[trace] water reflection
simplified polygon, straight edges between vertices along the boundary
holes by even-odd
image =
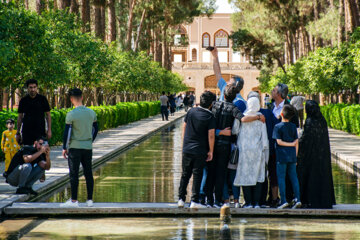
[[[198,239],[202,240],[209,239],[252,239],[256,240],[279,239],[320,239],[327,240],[350,239],[360,239],[360,221],[340,220],[312,220],[286,219],[271,218],[273,219],[239,219],[241,218],[233,219],[230,225],[230,235],[225,236],[220,234],[221,225],[218,218],[191,218],[189,219],[181,218],[107,218],[105,219],[65,219],[57,220],[53,219],[42,222],[34,228],[28,233],[24,235],[22,239],[131,239]],[[10,236],[9,233],[2,232],[1,236]],[[2,225],[6,224],[6,220],[3,224]]]
[[[107,163],[94,172],[95,182],[94,200],[97,202],[174,202],[178,200],[178,190],[181,173],[181,154],[182,142],[181,137],[182,131],[182,122],[180,121],[175,124],[161,131],[137,146],[124,153],[117,158]],[[356,176],[346,172],[339,167],[336,163],[333,163],[333,175],[334,179],[335,195],[337,203],[345,203],[360,204],[359,180]],[[70,188],[68,187],[48,200],[54,202],[61,202],[70,198]],[[86,186],[83,177],[79,183],[80,201],[84,202],[86,195]],[[188,187],[188,192],[191,192],[191,183]],[[189,202],[189,195],[187,200]]]

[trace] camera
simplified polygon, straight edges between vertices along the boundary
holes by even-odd
[[[206,49],[206,50],[211,51],[215,50],[214,49],[214,47],[210,46],[209,45]]]

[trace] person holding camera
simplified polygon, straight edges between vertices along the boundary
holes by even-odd
[[[37,195],[38,193],[32,189],[33,184],[38,180],[39,180],[46,170],[49,170],[51,166],[50,155],[50,149],[47,142],[45,138],[41,137],[34,141],[33,147],[28,145],[19,150],[12,159],[7,171],[5,173],[6,181],[12,186],[18,187],[16,194],[29,194]]]

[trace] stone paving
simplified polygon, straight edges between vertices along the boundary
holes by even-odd
[[[165,126],[186,115],[184,111],[179,112],[175,113],[175,116],[169,116],[169,121],[162,121],[161,115],[158,115],[109,130],[104,131],[99,133],[93,145],[93,168],[101,164],[101,163],[110,159],[115,155],[134,144],[140,141]],[[46,172],[46,181],[42,183],[38,182],[34,184],[33,189],[39,192],[44,192],[63,182],[69,181],[68,172],[69,172],[67,160],[62,157],[62,150],[61,146],[51,147],[51,169]],[[30,196],[26,195],[21,195],[15,194],[16,188],[9,185],[1,175],[0,178],[0,210],[14,202],[23,202],[28,200]],[[3,172],[4,166],[4,162],[0,162],[0,171]]]

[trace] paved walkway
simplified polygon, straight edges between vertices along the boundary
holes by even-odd
[[[358,136],[349,134],[345,132],[333,129],[329,129],[330,140],[331,150],[332,154],[335,159],[345,170],[354,174],[360,177],[360,137]]]
[[[93,145],[93,168],[112,158],[132,145],[138,142],[167,125],[184,116],[185,112],[183,111],[175,113],[175,116],[169,116],[169,121],[162,121],[161,115],[158,115],[132,123],[113,129],[103,131],[99,133]],[[69,180],[68,173],[69,172],[67,160],[64,159],[61,154],[62,150],[61,146],[51,147],[51,156],[50,156],[52,165],[50,170],[46,172],[46,181],[42,183],[38,182],[34,184],[33,189],[41,193]],[[17,189],[6,183],[4,178],[0,175],[0,210],[14,202],[23,202],[29,199],[29,195],[22,195],[14,194]],[[1,162],[0,169],[4,170],[4,162]]]

